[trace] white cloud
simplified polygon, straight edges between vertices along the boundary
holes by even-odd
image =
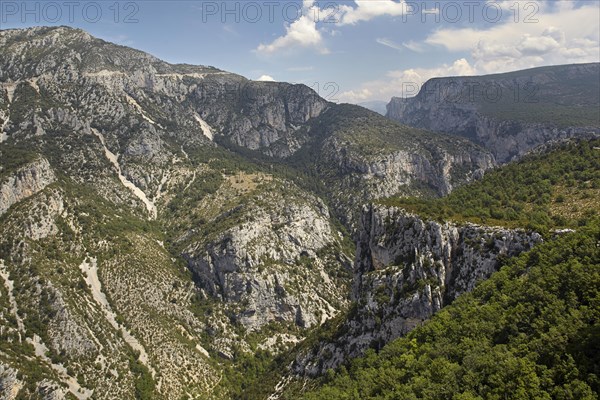
[[[600,27],[598,23],[598,14],[600,5],[596,2],[589,2],[579,6],[571,1],[559,1],[517,2],[511,1],[494,2],[506,12],[503,22],[491,25],[486,29],[463,28],[459,29],[443,27],[431,33],[423,43],[409,42],[402,45],[414,51],[424,50],[425,46],[441,47],[451,53],[461,54],[455,57],[463,57],[464,52],[471,55],[467,58],[461,58],[451,64],[445,64],[432,68],[421,68],[391,71],[384,78],[365,82],[357,88],[344,92],[339,96],[342,101],[355,103],[370,100],[387,100],[393,96],[409,97],[416,94],[416,90],[431,77],[477,75],[504,72],[546,65],[593,62],[600,62]],[[520,8],[519,23],[515,23],[513,11],[516,4]],[[522,23],[527,16],[537,19],[538,23]],[[524,9],[527,4],[534,4],[535,8]],[[535,9],[536,15],[530,15]]]
[[[257,81],[274,82],[275,80],[272,76],[268,75],[261,75],[257,80]]]
[[[600,61],[600,27],[598,23],[599,2],[594,1],[579,3],[571,1],[547,1],[485,0],[501,7],[504,17],[501,22],[488,24],[484,29],[471,27],[457,28],[442,25],[421,42],[409,41],[399,44],[385,37],[376,39],[377,43],[399,50],[403,47],[419,53],[429,49],[443,49],[456,61],[429,68],[407,69],[389,72],[383,77],[366,82],[339,95],[341,101],[356,103],[371,100],[388,100],[391,96],[414,95],[412,86],[419,86],[431,77],[475,75],[504,72],[546,65],[591,62]],[[316,3],[311,0],[303,0],[306,17],[287,27],[287,33],[269,45],[263,45],[258,49],[264,52],[275,52],[287,46],[312,47],[322,52],[327,52],[324,42],[325,29],[319,30],[313,18]],[[336,16],[339,20],[336,26],[352,25],[381,16],[401,16],[406,14],[408,5],[404,0],[364,0],[341,5]],[[514,8],[519,8],[519,22],[515,22]],[[537,23],[524,23],[526,18],[537,20]],[[320,15],[331,15],[325,8]],[[444,53],[440,51],[440,57],[447,57]]]
[[[560,47],[560,44],[553,38],[546,36],[531,36],[527,34],[522,37],[521,41],[516,48],[520,54],[525,56],[532,55],[543,55],[549,52],[554,51]]]
[[[396,50],[401,50],[403,49],[402,45],[398,44],[391,40],[386,38],[378,38],[377,37],[376,42],[387,47],[389,47]]]
[[[421,53],[423,53],[425,50],[424,46],[421,44],[411,40],[412,41],[407,42],[403,42],[402,45],[406,48],[414,52]]]
[[[393,0],[355,0],[356,6],[344,5],[339,6],[337,16],[339,16],[339,24],[355,24],[362,21],[367,21],[380,16],[403,16],[407,10],[407,6],[404,0],[397,1]]]
[[[323,54],[330,54],[324,43],[323,35],[326,30],[317,28],[317,22],[322,19],[330,22],[335,21],[335,26],[352,25],[362,21],[368,21],[380,16],[403,16],[407,9],[407,5],[404,0],[355,0],[353,5],[336,5],[337,9],[328,8],[326,3],[324,9],[319,8],[319,2],[315,0],[303,0],[302,16],[286,26],[286,33],[268,44],[260,44],[255,51],[265,54],[273,54],[280,51],[297,47],[306,48],[312,48]],[[328,33],[333,37],[340,32],[332,30]]]
[[[375,93],[370,89],[365,87],[360,89],[344,92],[340,94],[340,101],[344,103],[351,103],[355,104],[361,102],[372,99],[379,94],[379,88],[375,88]]]
[[[286,28],[286,35],[276,38],[271,44],[260,44],[257,49],[259,53],[272,54],[282,50],[288,50],[295,47],[313,48],[322,54],[326,54],[330,51],[324,46],[322,33],[317,28],[313,18],[307,15],[303,16],[291,23]]]
[[[540,10],[532,17],[533,8],[525,10],[525,2],[517,3],[521,5],[520,22],[516,23],[508,2],[499,3],[511,12],[511,17],[504,22],[495,24],[488,29],[476,30],[471,28],[455,29],[443,28],[435,31],[425,40],[426,44],[443,47],[450,52],[470,52],[475,69],[480,73],[494,73],[552,64],[563,64],[600,61],[600,28],[598,22],[599,4],[595,2],[586,3],[578,7],[571,1],[561,1],[559,2],[534,2]],[[527,16],[537,19],[537,23],[523,23]]]

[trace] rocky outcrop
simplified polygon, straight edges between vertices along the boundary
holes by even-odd
[[[389,120],[376,113],[351,105],[336,105],[317,118],[311,130],[320,132],[318,136],[323,141],[315,144],[308,155],[306,150],[299,152],[297,157],[304,155],[305,160],[313,157],[314,168],[325,185],[324,189],[332,200],[334,211],[350,226],[356,228],[361,206],[374,200],[397,195],[418,196],[441,196],[449,194],[454,188],[482,177],[486,171],[496,165],[495,159],[490,152],[468,140],[408,127]]]
[[[410,98],[393,97],[387,107],[387,117],[414,127],[464,136],[489,149],[501,164],[524,155],[531,150],[550,141],[572,138],[586,139],[600,136],[600,116],[597,111],[600,105],[598,77],[600,73],[600,63],[541,68],[505,74],[478,77],[436,78],[427,82],[416,97]]]
[[[49,340],[48,347],[52,349],[57,354],[67,354],[72,358],[83,357],[97,352],[97,346],[91,333],[86,329],[84,324],[74,315],[70,311],[61,293],[50,284],[45,289],[48,293],[49,302],[48,306],[52,311],[53,317],[48,325],[48,332]]]
[[[334,341],[320,344],[313,352],[298,356],[293,368],[296,374],[315,376],[338,366],[348,358],[360,355],[369,347],[378,348],[413,329],[461,294],[472,290],[479,281],[486,279],[498,269],[502,259],[514,256],[530,249],[542,240],[538,233],[494,227],[487,227],[470,224],[461,225],[428,221],[399,209],[380,206],[372,206],[363,210],[362,227],[359,233],[352,294],[356,305],[348,320],[344,322]]]
[[[23,385],[22,381],[18,379],[16,370],[2,364],[0,364],[0,400],[12,400],[16,399],[18,394],[20,390]]]
[[[257,331],[271,322],[282,322],[304,328],[313,327],[336,315],[340,310],[339,300],[343,298],[342,287],[335,284],[329,264],[333,262],[338,265],[350,264],[343,254],[338,254],[332,249],[341,239],[338,233],[331,228],[329,210],[320,199],[309,195],[302,201],[292,196],[287,197],[263,198],[269,203],[261,206],[241,206],[229,211],[230,215],[239,214],[239,219],[248,221],[224,230],[215,237],[207,241],[193,242],[184,254],[202,289],[207,295],[220,301],[235,314],[235,319],[249,331]],[[221,225],[227,225],[227,221],[220,221]]]
[[[311,89],[302,85],[291,85],[286,83],[256,82],[243,80],[232,84],[224,83],[220,90],[216,90],[214,86],[201,85],[190,95],[199,115],[215,130],[236,145],[255,150],[259,150],[273,157],[282,158],[289,157],[304,145],[307,138],[298,134],[298,128],[320,115],[330,104],[320,97]]]
[[[440,146],[432,146],[428,149],[406,150],[398,150],[373,157],[365,157],[358,153],[350,151],[338,140],[330,140],[324,150],[332,163],[338,165],[342,176],[350,176],[355,175],[362,180],[362,184],[353,183],[357,186],[369,186],[369,199],[374,199],[392,196],[407,190],[411,186],[423,185],[428,187],[438,195],[442,196],[450,193],[456,185],[481,178],[487,169],[493,168],[495,164],[494,157],[489,153],[476,147],[460,149],[459,151],[451,151]]]
[[[0,215],[6,213],[9,208],[20,201],[39,192],[56,180],[55,176],[48,161],[44,158],[40,158],[20,168],[13,174],[9,176],[0,182]]]

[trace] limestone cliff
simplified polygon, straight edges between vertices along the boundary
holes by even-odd
[[[309,133],[318,132],[317,139],[292,157],[293,161],[309,162],[310,167],[324,183],[324,190],[332,200],[333,206],[342,219],[355,226],[358,221],[358,212],[361,206],[375,199],[397,195],[417,196],[421,195],[442,196],[451,192],[455,187],[481,178],[486,171],[496,165],[493,154],[465,139],[430,132],[405,126],[389,120],[374,112],[355,106],[344,104],[330,108],[308,125]]]
[[[293,367],[294,372],[302,375],[315,376],[338,366],[350,357],[356,357],[370,347],[378,348],[413,329],[462,293],[472,290],[479,281],[486,279],[500,267],[503,258],[511,257],[530,249],[542,240],[538,233],[494,227],[479,226],[471,224],[461,225],[424,220],[403,210],[381,206],[370,206],[363,210],[354,269],[352,298],[356,305],[349,317],[342,325],[333,341],[322,343],[310,352],[299,355]]]
[[[306,86],[271,82],[258,82],[208,66],[171,65],[145,53],[99,40],[80,30],[63,27],[51,28],[41,27],[24,30],[5,30],[0,32],[0,99],[11,104],[0,106],[4,138],[13,137],[19,128],[41,134],[52,119],[52,115],[36,115],[37,121],[27,118],[30,110],[22,110],[18,104],[25,92],[46,100],[59,112],[63,112],[75,103],[77,113],[100,131],[142,125],[129,146],[128,155],[156,156],[166,136],[176,136],[189,142],[206,142],[218,135],[238,145],[279,157],[289,156],[301,146],[303,139],[296,135],[297,127],[319,115],[330,104]],[[77,93],[88,92],[87,98],[77,99]],[[68,91],[64,90],[65,86],[77,89]],[[136,121],[130,120],[131,114],[135,115]],[[52,51],[37,51],[42,48]]]
[[[257,332],[271,324],[306,329],[320,324],[339,313],[347,304],[346,294],[349,289],[347,277],[351,266],[351,260],[342,248],[344,238],[332,223],[328,207],[317,197],[301,191],[298,187],[287,182],[263,177],[263,183],[247,194],[252,196],[252,201],[232,204],[214,211],[214,217],[205,213],[207,220],[199,230],[190,232],[182,239],[185,248],[183,254],[195,276],[203,295],[218,302],[221,309],[249,332]],[[226,186],[204,200],[205,207],[214,207],[217,201],[222,204],[228,190]]]
[[[48,161],[44,158],[40,158],[20,168],[3,179],[0,179],[0,216],[5,213],[11,206],[28,197],[42,190],[56,179]]]
[[[571,138],[590,138],[600,135],[600,79],[600,63],[539,68],[502,74],[474,77],[437,78],[427,82],[415,98],[393,98],[387,107],[387,117],[410,126],[467,137],[482,145],[494,154],[498,162],[504,163],[523,155],[532,149],[549,141]]]

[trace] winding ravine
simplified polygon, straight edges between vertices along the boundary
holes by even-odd
[[[104,136],[97,129],[92,129],[93,134],[98,137],[103,146],[105,153],[106,158],[112,163],[115,169],[122,184],[126,187],[131,190],[133,194],[141,200],[145,205],[150,215],[150,219],[157,219],[157,208],[154,203],[150,200],[144,192],[132,182],[125,177],[122,173],[120,165],[119,165],[117,156],[113,153],[107,148]]]
[[[112,309],[102,289],[101,283],[98,276],[97,258],[86,258],[79,267],[83,273],[86,283],[90,286],[94,300],[99,304],[108,322],[117,330],[121,332],[126,343],[135,351],[139,352],[139,361],[145,365],[151,372],[154,378],[156,374],[149,361],[148,355],[142,344],[122,325],[117,322],[115,313]]]
[[[29,338],[27,340],[34,348],[35,355],[45,361],[58,375],[62,382],[66,384],[70,392],[79,400],[88,400],[92,395],[94,390],[85,389],[78,383],[77,379],[69,375],[66,368],[63,365],[54,363],[47,355],[48,349],[38,336],[34,334],[33,339]],[[20,316],[19,316],[17,303],[13,293],[14,287],[14,282],[9,279],[9,274],[5,267],[4,260],[0,259],[0,275],[8,292],[8,299],[11,307],[11,311],[14,315],[19,333],[19,338],[21,338],[21,332],[25,333],[25,326]]]

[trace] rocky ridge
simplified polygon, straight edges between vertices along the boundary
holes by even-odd
[[[331,200],[333,208],[344,221],[356,229],[361,205],[376,199],[396,195],[417,195],[442,196],[451,192],[453,188],[480,178],[486,170],[496,165],[495,159],[488,151],[466,140],[407,127],[391,121],[374,112],[352,105],[345,104],[330,108],[308,125],[307,130],[322,132],[319,136],[291,158],[292,165],[298,165],[311,171],[324,185],[323,190]]]
[[[82,31],[64,27],[54,28],[33,28],[26,30],[6,30],[0,32],[0,45],[5,55],[0,60],[0,78],[9,103],[18,99],[22,84],[27,84],[41,96],[52,96],[56,112],[66,112],[75,100],[78,104],[76,111],[91,119],[90,125],[111,130],[125,122],[129,114],[136,115],[141,128],[126,152],[130,155],[158,156],[164,146],[164,135],[176,135],[189,141],[205,142],[212,139],[204,130],[226,137],[235,144],[279,157],[289,156],[301,146],[303,140],[294,136],[298,126],[317,116],[328,107],[328,103],[305,85],[251,81],[237,75],[206,66],[171,65],[145,53],[99,40]],[[9,139],[20,119],[12,116],[7,119],[3,130]],[[40,133],[48,123],[47,118],[39,116],[31,130]],[[76,94],[92,91],[93,103],[79,102]],[[79,90],[68,92],[62,89],[63,84],[75,84]],[[39,52],[40,48],[53,50]]]

